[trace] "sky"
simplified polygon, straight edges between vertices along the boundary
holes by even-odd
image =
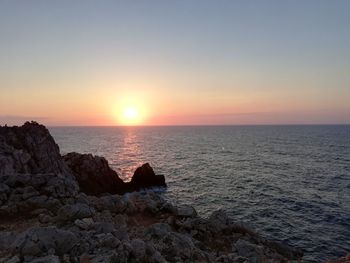
[[[86,0],[38,1],[0,0],[0,124],[20,124],[27,120],[35,120],[47,125],[209,125],[276,124],[350,124],[350,1],[329,1],[317,0],[277,1],[189,0],[167,1],[92,1]]]

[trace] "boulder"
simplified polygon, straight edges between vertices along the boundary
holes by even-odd
[[[165,178],[163,175],[156,175],[149,163],[145,163],[140,167],[138,167],[135,171],[133,176],[129,184],[131,189],[134,190],[139,190],[144,188],[155,187],[166,187]]]
[[[70,205],[66,205],[60,208],[57,213],[57,219],[60,221],[67,221],[79,219],[92,217],[95,213],[95,209],[85,204],[79,203],[75,203],[77,204]]]
[[[69,252],[79,241],[75,234],[69,231],[60,229],[56,227],[34,227],[25,231],[18,235],[15,241],[11,245],[12,249],[12,253],[16,255],[37,257],[46,255],[50,250],[55,251],[55,255],[62,255]]]

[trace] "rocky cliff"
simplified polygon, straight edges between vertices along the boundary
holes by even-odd
[[[156,175],[151,166],[147,163],[143,164],[141,167],[137,168],[130,182],[126,183],[121,180],[116,172],[110,168],[106,159],[102,157],[96,156],[89,154],[81,154],[73,152],[75,153],[69,153],[63,156],[64,161],[73,172],[79,184],[81,191],[87,194],[98,195],[105,193],[118,194],[123,194],[127,192],[135,191],[151,187],[166,187],[165,179],[163,175]]]
[[[151,191],[126,193],[126,192],[156,185],[165,186],[164,176],[156,176],[148,163],[137,169],[130,183],[122,182],[103,157],[73,153],[61,157],[58,147],[45,127],[36,123],[27,123],[20,127],[0,127],[0,262],[30,262],[34,263],[55,262],[222,262],[286,262],[299,259],[303,256],[301,251],[265,239],[248,228],[233,221],[222,211],[216,211],[208,218],[200,218],[193,207],[184,205],[176,206]],[[121,195],[114,193],[125,193]]]

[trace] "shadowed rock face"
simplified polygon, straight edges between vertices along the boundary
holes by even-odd
[[[81,154],[73,152],[63,156],[63,158],[66,163],[72,170],[79,184],[81,191],[87,194],[98,195],[104,193],[110,193],[114,194],[119,193],[119,194],[127,192],[127,190],[124,182],[119,178],[117,173],[109,167],[107,160],[105,158],[97,156],[93,156],[92,154]]]
[[[61,157],[59,152],[59,148],[45,126],[39,124],[34,122],[26,122],[23,126],[5,127],[0,127],[0,174],[27,173],[31,174],[48,173],[71,175],[71,171],[64,162]]]
[[[110,168],[106,159],[102,157],[96,156],[89,154],[81,154],[73,152],[74,153],[69,153],[63,156],[64,162],[70,167],[79,183],[80,189],[83,192],[87,194],[98,195],[105,193],[117,194],[121,194],[146,188],[157,186],[166,187],[165,179],[163,175],[156,175],[151,166],[147,163],[136,169],[131,181],[129,183],[125,183],[121,180],[116,172]]]
[[[130,182],[130,187],[135,190],[139,190],[143,188],[151,187],[155,186],[166,187],[165,179],[163,175],[156,175],[153,170],[149,163],[145,163],[140,167],[137,168]]]
[[[23,213],[38,208],[47,208],[56,209],[60,202],[55,198],[69,198],[74,196],[80,191],[76,180],[68,166],[65,163],[59,153],[59,148],[52,137],[49,132],[44,126],[34,122],[28,122],[20,127],[0,127],[0,215],[11,215],[17,213]]]
[[[145,188],[155,186],[166,186],[164,176],[157,176],[149,164],[145,164],[137,169],[131,183],[125,183],[119,178],[117,173],[109,167],[107,160],[105,158],[88,154],[70,153],[62,157],[59,152],[59,148],[50,134],[46,127],[35,122],[26,122],[23,126],[17,127],[0,127],[0,175],[2,175],[2,181],[7,176],[11,175],[10,183],[25,186],[34,186],[40,181],[47,181],[45,178],[41,179],[37,177],[47,177],[51,178],[51,182],[61,186],[65,185],[70,189],[67,195],[70,196],[78,193],[78,183],[81,191],[87,194],[96,195],[105,193],[120,194]],[[35,175],[35,182],[31,183],[33,175]],[[43,188],[35,190],[43,192]]]

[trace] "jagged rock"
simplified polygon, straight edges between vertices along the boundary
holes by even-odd
[[[248,242],[242,239],[239,239],[234,245],[239,255],[248,259],[249,259],[249,262],[255,263],[259,263],[264,262],[262,248],[258,246]]]
[[[70,231],[58,229],[57,227],[33,227],[21,233],[11,245],[12,249],[12,253],[23,256],[31,256],[36,257],[41,255],[45,255],[50,249],[53,249],[57,255],[62,255],[69,252],[78,241],[77,237]]]
[[[165,200],[159,198],[159,196],[158,196],[153,193],[144,193],[135,192],[128,194],[124,195],[124,199],[126,200],[127,208],[129,208],[127,212],[127,213],[131,214],[137,212],[144,212],[157,213],[162,207],[165,202]]]
[[[146,237],[147,235],[152,236],[159,237],[167,235],[171,230],[171,228],[168,224],[162,223],[156,223],[152,225],[147,229],[146,228],[145,233]]]
[[[177,258],[182,262],[187,261],[193,261],[195,255],[197,250],[192,240],[189,236],[171,231],[169,231],[169,227],[167,227],[162,224],[156,224],[156,226],[153,225],[147,232],[148,239],[152,241],[156,249],[163,255],[165,255],[165,259],[171,261],[169,262],[174,262],[174,259]]]
[[[327,260],[325,263],[349,263],[350,261],[350,253],[345,254],[347,255],[338,258],[332,259]]]
[[[106,210],[110,211],[114,213],[118,213],[123,212],[126,208],[126,203],[122,196],[116,195],[106,195],[95,199],[91,202],[96,209],[100,211]]]
[[[163,175],[156,175],[149,163],[145,163],[140,167],[137,168],[129,184],[130,184],[130,188],[134,190],[139,190],[145,188],[157,186],[164,187],[166,187],[165,178]]]
[[[106,233],[108,234],[101,234],[97,235],[98,240],[99,244],[103,247],[115,248],[119,246],[121,242],[120,241],[120,240],[110,233]]]
[[[76,219],[74,222],[74,224],[82,229],[86,230],[90,228],[93,225],[94,221],[92,218],[85,218],[81,219]]]
[[[50,222],[51,220],[52,222],[52,217],[50,215],[46,214],[40,214],[38,217],[39,222],[43,224],[46,224]]]
[[[276,252],[285,257],[290,259],[297,260],[303,257],[303,252],[301,249],[295,248],[289,246],[278,242],[270,241],[265,241],[264,243],[271,248],[275,250],[276,250]]]
[[[15,233],[14,233],[7,231],[1,231],[0,234],[0,251],[3,251],[9,248],[9,247],[14,240],[15,238]]]
[[[117,173],[109,167],[107,160],[105,158],[97,156],[93,156],[92,154],[81,154],[73,152],[67,154],[62,157],[66,163],[72,170],[79,183],[80,188],[84,193],[92,195],[98,195],[104,193],[109,193],[114,194],[127,192],[124,186],[124,182],[119,178]]]
[[[10,259],[2,261],[0,259],[0,262],[9,263],[20,263],[21,261],[19,257],[18,256],[14,256],[10,258]]]
[[[157,186],[166,187],[165,179],[163,175],[156,175],[151,166],[147,163],[137,168],[130,182],[125,183],[121,180],[116,172],[109,167],[108,162],[104,157],[94,156],[91,154],[83,154],[72,152],[63,156],[63,158],[66,163],[72,170],[79,183],[80,188],[84,193],[92,195],[100,195],[105,193],[116,194],[121,194],[146,188]]]
[[[118,247],[116,251],[117,253],[118,261],[115,262],[118,262],[125,263],[130,262],[131,255],[132,249],[132,247],[128,241],[126,241],[122,243]]]
[[[44,126],[34,122],[26,122],[23,126],[5,127],[0,126],[0,174],[6,174],[10,175],[15,174],[29,174],[50,173],[67,175],[67,176],[72,174],[62,159],[59,152],[59,148],[50,134],[48,130]]]
[[[100,255],[92,255],[89,257],[83,258],[80,259],[80,263],[103,263],[108,262],[112,263],[123,262],[128,262],[126,261],[121,261],[121,259],[117,253],[113,252],[109,253],[108,253]]]
[[[92,227],[95,231],[95,232],[99,234],[104,233],[110,233],[115,231],[115,227],[113,223],[107,222],[97,222],[93,224]]]
[[[23,126],[5,127],[0,126],[0,206],[1,214],[10,216],[16,213],[24,213],[39,208],[45,208],[54,206],[47,197],[58,198],[62,198],[75,196],[79,190],[78,184],[70,169],[65,163],[60,155],[58,147],[49,132],[45,127],[34,122],[27,122]]]
[[[47,255],[49,256],[40,257],[35,259],[29,262],[32,263],[60,263],[59,257],[57,256],[51,255]]]
[[[54,191],[49,187],[60,188],[57,196],[71,196],[76,194],[79,189],[76,181],[70,170],[63,160],[59,152],[59,148],[52,137],[49,132],[45,127],[34,122],[28,122],[20,127],[0,127],[0,176],[9,178],[5,183],[11,186],[32,186],[37,190],[42,184],[48,187],[47,191]]]
[[[76,204],[70,205],[66,205],[60,208],[57,213],[57,219],[60,221],[66,221],[79,219],[91,217],[95,214],[95,209],[85,204],[77,203]]]
[[[146,252],[146,245],[144,241],[140,239],[136,238],[138,239],[133,239],[131,242],[132,249],[132,253],[136,259],[142,260],[145,256]]]

